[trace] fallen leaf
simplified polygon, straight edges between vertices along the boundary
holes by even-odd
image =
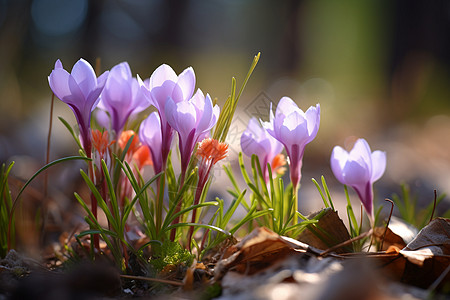
[[[228,248],[223,257],[217,264],[215,270],[215,280],[219,280],[228,270],[232,269],[235,271],[248,274],[252,274],[265,268],[273,264],[274,262],[283,258],[289,253],[293,253],[300,248],[306,252],[310,246],[288,238],[282,237],[266,228],[261,228],[257,228],[241,241],[239,243]]]
[[[390,221],[389,222],[389,229],[395,234],[402,238],[405,243],[407,244],[411,242],[417,235],[418,234],[418,230],[413,226],[407,223],[402,219],[392,216]]]
[[[383,227],[376,227],[373,231],[373,238],[374,236],[376,242],[380,244],[381,249],[378,250],[383,251],[384,251],[390,248],[391,247],[397,247],[395,248],[403,249],[406,245],[405,240],[404,242],[403,238],[396,234],[388,227],[389,228]]]
[[[431,222],[419,232],[415,239],[399,252],[407,261],[405,266],[405,270],[402,278],[402,282],[418,286],[424,288],[429,288],[432,284],[439,290],[450,283],[450,274],[447,269],[450,264],[450,219],[438,218]]]
[[[309,226],[299,235],[298,240],[318,249],[326,250],[334,246],[344,242],[350,239],[350,236],[346,227],[343,222],[339,217],[336,211],[335,211],[330,208],[325,208],[325,209],[310,215],[306,218],[311,219],[324,210],[325,214],[320,218],[318,223]],[[344,253],[353,252],[353,248],[352,245],[346,245],[333,251],[337,253]]]
[[[411,262],[419,266],[422,266],[425,260],[437,256],[450,256],[450,219],[437,218],[421,230],[414,240],[409,243],[405,248],[399,252]]]

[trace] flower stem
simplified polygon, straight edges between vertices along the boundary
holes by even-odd
[[[91,211],[96,221],[97,219],[97,201],[92,191],[90,195],[91,199]],[[99,236],[98,234],[92,234],[92,239],[94,244],[94,248],[96,249],[98,253],[100,253]],[[94,182],[94,171],[93,162],[91,159],[88,164],[89,172],[90,179]],[[86,154],[88,158],[92,158],[91,151],[90,147],[86,147]]]
[[[298,183],[295,183],[293,187],[293,194],[294,192],[293,198],[294,204],[293,202],[294,214],[293,221],[293,225],[296,225],[298,222],[298,218],[297,214],[298,208],[298,193],[299,187]]]
[[[43,246],[43,242],[45,237],[45,231],[47,215],[47,211],[48,199],[48,172],[44,172],[43,197],[42,212],[41,235],[41,243]],[[51,141],[52,125],[54,105],[54,93],[52,93],[50,109],[49,123],[49,127],[47,139],[46,160],[45,165],[46,163],[46,165],[50,163],[50,155]]]
[[[185,179],[185,175],[186,171],[184,169],[184,171],[182,170],[180,181],[179,191],[181,191],[183,187]],[[183,200],[183,198],[181,197],[178,203],[174,212],[174,214],[176,214],[181,211],[182,204]],[[170,238],[171,241],[175,241],[176,236],[176,232],[177,228],[173,228],[171,231]],[[179,216],[172,222],[171,226],[172,225],[178,224],[180,220],[180,216]]]
[[[209,172],[211,168],[212,164],[211,164],[207,172],[203,178],[199,178],[199,180],[196,191],[193,205],[195,205],[199,204],[200,199],[207,180]],[[188,245],[188,250],[191,251],[191,240],[193,235],[194,229],[192,225],[189,229],[188,237],[187,241]],[[193,209],[192,214],[191,223],[195,223],[197,211],[197,209]]]
[[[164,192],[165,180],[165,176],[161,176],[163,177],[158,177],[157,182],[157,197],[155,203],[155,213],[156,211],[155,224],[156,236],[158,236],[161,228],[162,222],[163,207],[163,203],[164,197],[163,198]]]

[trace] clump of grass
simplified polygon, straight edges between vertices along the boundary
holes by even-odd
[[[434,196],[427,206],[421,209],[419,208],[417,203],[418,199],[417,195],[412,195],[410,187],[406,184],[401,184],[401,195],[393,194],[392,199],[399,212],[402,219],[406,222],[412,225],[420,230],[430,222],[437,207],[441,201],[445,198],[445,193],[438,196],[436,190]],[[445,217],[450,217],[450,210],[449,210],[442,215]]]

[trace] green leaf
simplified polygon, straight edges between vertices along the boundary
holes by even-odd
[[[330,203],[331,207],[333,210],[333,211],[335,210],[332,199],[331,200],[331,196],[325,180],[324,176],[321,176],[322,186],[323,186],[325,191],[328,198],[328,202]]]
[[[244,89],[248,81],[258,62],[260,57],[260,52],[254,58],[247,75],[236,97],[236,81],[234,77],[232,78],[231,91],[231,95],[227,99],[219,116],[213,136],[213,139],[219,140],[220,142],[224,142],[228,134],[232,119],[236,110],[237,104]]]
[[[58,117],[58,118],[68,130],[74,139],[78,146],[80,150],[84,151],[83,147],[82,146],[78,136],[76,135],[74,131],[70,125],[64,118],[60,117]]]
[[[221,228],[225,229],[225,227],[229,222],[232,216],[235,212],[237,208],[242,201],[243,197],[244,198],[246,191],[245,189],[236,200],[233,200],[224,216],[220,225]]]
[[[167,231],[169,231],[174,228],[183,227],[190,227],[188,226],[200,227],[208,229],[219,232],[228,236],[231,236],[231,233],[224,230],[218,227],[206,224],[188,223],[176,223],[178,224],[173,224],[164,229]]]
[[[120,227],[119,223],[120,219],[119,220],[115,219],[108,206],[98,190],[95,185],[86,173],[82,170],[80,170],[80,172],[83,178],[87,184],[91,192],[94,196],[97,201],[98,206],[102,209],[106,216],[110,224],[114,229],[116,232],[120,231]]]
[[[45,170],[55,165],[66,161],[77,160],[85,160],[89,161],[93,159],[81,156],[68,156],[70,157],[61,158],[47,164],[41,168],[35,173],[33,175],[21,188],[13,202],[12,208],[11,209],[11,213],[13,214],[15,210],[18,200],[24,191],[27,186],[41,173]]]
[[[273,213],[273,209],[270,208],[265,210],[261,210],[257,212],[253,213],[256,209],[256,207],[248,213],[245,218],[244,218],[234,226],[233,227],[230,231],[231,234],[234,234],[241,226],[250,221],[266,215],[269,215]]]
[[[319,192],[324,204],[325,208],[331,207],[330,206],[327,201],[327,200],[324,195],[322,189],[317,181],[313,178],[312,179],[312,180],[316,187]]]

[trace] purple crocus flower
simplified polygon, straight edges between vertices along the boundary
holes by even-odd
[[[386,167],[386,156],[385,152],[379,150],[372,152],[366,140],[362,139],[358,139],[354,145],[353,149],[349,152],[348,152],[339,146],[334,147],[330,161],[332,170],[335,176],[342,184],[350,186],[355,190],[368,214],[373,222],[373,183],[379,179],[383,174]]]
[[[49,85],[53,92],[59,99],[67,104],[73,110],[79,126],[82,146],[90,158],[91,152],[91,147],[90,127],[91,113],[98,103],[100,95],[106,82],[108,75],[108,71],[97,77],[91,65],[86,60],[82,59],[78,60],[73,67],[71,73],[64,70],[61,61],[58,59],[55,64],[55,67],[48,77]]]
[[[157,112],[153,112],[141,123],[139,131],[139,138],[142,144],[146,145],[150,148],[151,152],[154,170],[156,174],[161,172],[163,167],[162,160],[161,143],[162,145],[161,126],[161,121]]]
[[[291,181],[294,187],[297,187],[301,177],[302,160],[304,152],[305,146],[313,140],[316,136],[319,128],[320,120],[320,105],[312,106],[305,112],[300,109],[290,97],[282,97],[279,102],[274,116],[272,109],[270,115],[270,122],[264,122],[263,125],[268,132],[272,136],[284,145],[289,159]]]
[[[177,75],[171,67],[165,64],[163,64],[155,70],[148,81],[144,82],[138,78],[143,94],[151,104],[157,108],[161,120],[162,142],[163,165],[165,165],[170,149],[171,144],[173,137],[173,130],[166,119],[166,105],[169,99],[171,99],[176,103],[183,101],[187,101],[192,97],[196,83],[194,70],[190,67],[184,70],[181,74]]]
[[[217,105],[213,106],[211,98],[208,94],[204,95],[202,91],[198,89],[194,96],[189,100],[185,100],[178,102],[176,102],[170,97],[165,105],[165,110],[166,118],[171,127],[178,132],[179,140],[179,145],[181,160],[181,166],[182,176],[185,174],[190,158],[196,143],[206,137],[212,127],[216,124],[220,111],[219,107]]]
[[[279,142],[266,131],[259,123],[256,118],[252,118],[249,122],[247,127],[241,136],[241,146],[242,152],[246,155],[250,157],[254,154],[258,156],[265,180],[268,181],[268,173],[267,164],[270,163],[271,164],[273,160],[283,149],[283,145]]]
[[[116,136],[119,136],[125,125],[127,120],[145,109],[150,105],[140,91],[138,80],[132,77],[132,74],[129,66],[126,61],[115,66],[111,69],[100,99],[98,107],[104,111],[109,112],[109,119],[111,124],[111,128],[115,131]],[[102,116],[101,112],[98,116]]]

